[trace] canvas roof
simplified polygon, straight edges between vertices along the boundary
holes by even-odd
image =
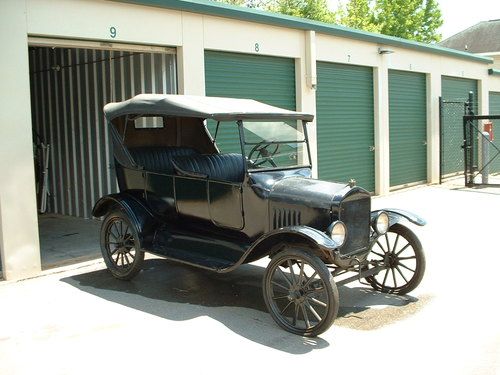
[[[299,120],[312,121],[314,117],[312,114],[291,111],[269,105],[250,99],[242,99],[180,95],[145,94],[141,94],[123,102],[111,103],[105,105],[104,110],[106,117],[109,121],[117,117],[128,115],[162,115],[184,117],[191,117],[221,121],[258,119],[269,120]]]

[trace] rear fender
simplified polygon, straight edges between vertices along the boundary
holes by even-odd
[[[151,245],[157,225],[158,221],[141,200],[129,194],[123,193],[118,193],[105,196],[99,199],[95,205],[92,212],[93,216],[98,217],[106,216],[112,212],[118,210],[128,218],[138,233],[142,248],[148,247]]]
[[[384,209],[370,212],[372,220],[380,211],[384,211],[388,214],[389,218],[389,226],[399,223],[403,221],[408,221],[416,225],[422,226],[426,225],[426,221],[419,216],[413,213],[404,210],[396,209],[388,208],[390,209]]]
[[[247,252],[246,262],[250,262],[261,258],[267,255],[271,256],[280,250],[282,245],[297,246],[304,247],[319,257],[323,260],[331,263],[333,260],[333,251],[340,246],[325,233],[313,228],[305,226],[290,226],[292,227],[281,228],[263,235],[256,241]]]

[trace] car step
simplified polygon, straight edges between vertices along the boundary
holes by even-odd
[[[376,266],[376,267],[362,271],[362,268],[359,268],[359,273],[358,271],[356,275],[337,281],[336,280],[336,284],[340,286],[345,285],[354,281],[358,281],[364,284],[366,284],[361,280],[364,278],[378,274],[378,273],[387,268],[384,266]],[[332,276],[336,276],[333,273],[332,274]]]
[[[173,261],[193,266],[218,272],[223,272],[227,269],[233,266],[235,262],[225,259],[213,257],[208,255],[196,252],[165,247],[163,246],[157,246],[152,250],[147,250],[156,255]]]

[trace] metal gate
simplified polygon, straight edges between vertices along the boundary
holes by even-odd
[[[471,91],[467,100],[462,99],[450,100],[446,100],[441,97],[439,98],[440,128],[440,183],[446,178],[456,176],[463,173],[464,159],[463,147],[464,143],[464,139],[462,121],[464,115],[474,115],[473,111],[474,105],[474,96]]]
[[[471,187],[479,185],[500,186],[500,171],[495,168],[496,163],[500,158],[500,146],[495,143],[493,124],[492,120],[500,120],[500,115],[484,115],[480,116],[466,115],[463,119],[464,149],[464,165],[465,185]]]

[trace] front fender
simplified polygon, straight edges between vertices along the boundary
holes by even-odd
[[[402,221],[406,220],[410,222],[419,226],[423,226],[426,225],[426,220],[421,217],[413,213],[404,210],[398,209],[387,208],[387,209],[376,210],[371,212],[371,218],[373,219],[380,211],[384,211],[388,214],[389,218],[389,226],[391,226]]]
[[[323,259],[332,259],[332,252],[340,246],[337,242],[331,239],[328,235],[321,231],[307,226],[293,226],[289,227],[281,228],[265,234],[255,241],[254,243],[247,251],[246,261],[249,262],[259,259],[273,252],[279,244],[284,243],[291,245],[306,245],[318,256]]]

